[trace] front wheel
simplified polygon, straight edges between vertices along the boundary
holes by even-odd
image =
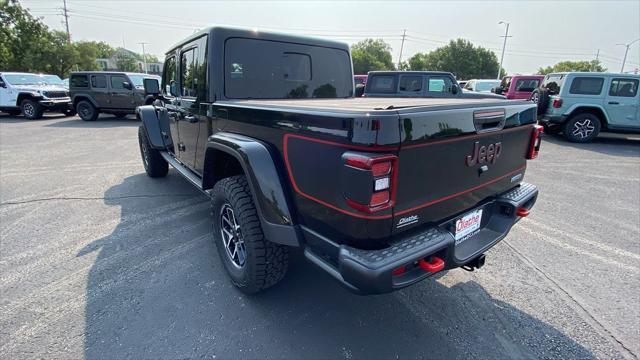
[[[33,120],[42,118],[43,113],[43,109],[41,105],[36,101],[30,99],[26,99],[21,102],[21,110],[24,116],[28,119]]]
[[[563,129],[563,133],[566,139],[572,142],[581,143],[589,142],[596,138],[601,128],[601,124],[598,117],[589,113],[583,113],[572,116],[565,124]]]
[[[140,125],[138,133],[140,151],[144,167],[147,174],[151,177],[163,177],[167,175],[168,171],[168,163],[162,156],[159,151],[151,147],[145,129]]]
[[[212,194],[212,206],[214,238],[219,255],[227,273],[236,287],[248,294],[256,293],[277,284],[284,276],[288,267],[288,248],[265,239],[247,180],[245,176],[233,176],[221,180],[215,185]]]
[[[90,102],[85,100],[81,100],[76,106],[76,110],[81,119],[85,121],[95,121],[98,117],[99,113],[97,109]]]

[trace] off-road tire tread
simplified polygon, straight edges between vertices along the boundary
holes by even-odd
[[[566,139],[571,142],[578,143],[587,143],[592,141],[597,138],[598,135],[602,129],[602,123],[599,117],[590,113],[582,112],[573,115],[567,120],[563,126],[563,134]],[[584,139],[580,139],[573,136],[572,131],[574,122],[579,118],[584,116],[585,117],[592,117],[592,120],[594,120],[595,130],[589,138]]]
[[[21,111],[25,117],[26,118],[31,120],[35,120],[40,119],[43,117],[44,110],[42,106],[38,102],[31,99],[25,99],[21,102],[20,107]],[[26,103],[29,102],[33,103],[35,109],[35,113],[32,117],[28,117],[22,110],[25,103]]]
[[[138,134],[140,151],[144,166],[144,155],[142,149],[143,141],[147,147],[148,151],[149,159],[147,166],[145,166],[145,170],[149,177],[155,178],[159,177],[163,177],[167,175],[168,171],[168,164],[166,160],[161,156],[158,150],[151,148],[146,132],[143,126],[139,126]]]
[[[244,241],[247,252],[247,261],[253,262],[245,264],[243,281],[237,281],[231,278],[235,286],[244,292],[249,294],[258,292],[274,285],[281,281],[285,275],[288,267],[289,254],[288,247],[268,241],[264,236],[256,209],[253,202],[249,185],[245,176],[241,175],[226,178],[219,181],[214,187],[212,199],[213,222],[218,222],[218,212],[216,200],[221,197],[227,201],[231,206],[242,231]],[[223,261],[228,261],[226,253],[220,253],[223,249],[219,247],[219,254]],[[214,237],[217,242],[222,242],[217,231]]]

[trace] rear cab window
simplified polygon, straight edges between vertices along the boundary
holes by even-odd
[[[69,82],[69,86],[75,88],[88,88],[89,84],[88,75],[82,74],[73,74],[75,75],[71,75]]]
[[[585,95],[599,95],[602,90],[604,82],[604,77],[592,77],[580,76],[573,78],[569,91],[570,94]]]
[[[239,38],[229,38],[225,44],[224,69],[224,91],[227,98],[236,99],[329,98],[343,98],[353,96],[353,79],[350,59],[348,52],[341,49],[264,40]]]
[[[611,83],[609,91],[609,96],[626,97],[634,97],[637,95],[639,82],[640,82],[638,79],[622,78],[614,78]]]

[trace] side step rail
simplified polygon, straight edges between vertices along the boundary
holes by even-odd
[[[190,182],[205,194],[208,196],[210,196],[209,192],[202,189],[202,179],[198,175],[194,173],[188,168],[180,162],[173,157],[172,155],[165,151],[161,151],[160,153],[163,158],[174,168]]]

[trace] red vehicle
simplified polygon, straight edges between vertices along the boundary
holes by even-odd
[[[503,95],[508,99],[529,99],[533,91],[537,88],[544,78],[544,75],[512,75],[512,76],[504,76],[499,86],[496,87],[491,91],[497,94]]]
[[[355,85],[361,84],[366,86],[368,75],[354,75],[354,81]]]

